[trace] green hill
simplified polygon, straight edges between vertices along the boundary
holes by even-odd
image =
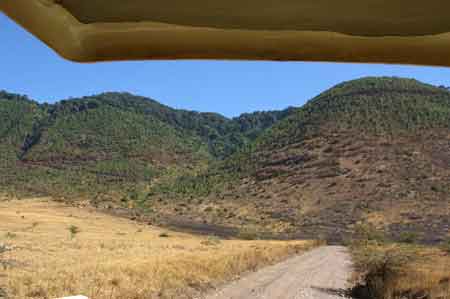
[[[132,214],[146,220],[192,227],[205,227],[210,232],[224,226],[226,231],[257,231],[285,237],[327,238],[333,240],[343,240],[362,225],[375,227],[400,240],[403,234],[416,234],[419,241],[436,243],[446,239],[450,226],[450,94],[446,88],[433,86],[410,79],[369,77],[342,83],[317,96],[302,107],[276,111],[249,113],[232,119],[213,113],[203,113],[170,108],[150,99],[125,93],[108,93],[50,104],[39,104],[23,96],[0,92],[0,191],[16,194],[41,194],[87,200],[98,207],[134,208]]]
[[[411,136],[432,130],[442,128],[446,129],[450,128],[450,92],[445,88],[425,84],[413,79],[409,79],[386,77],[369,77],[342,83],[328,90],[306,103],[303,107],[291,110],[289,115],[266,130],[256,138],[254,142],[243,148],[236,154],[225,161],[222,166],[240,174],[247,174],[258,169],[258,165],[266,163],[273,164],[275,159],[270,155],[286,147],[294,147],[305,140],[320,136],[324,137],[343,132],[347,135],[357,137],[362,135],[395,138],[399,136]]]
[[[175,214],[193,219],[201,219],[205,222],[272,232],[281,232],[290,236],[313,237],[320,236],[342,240],[361,224],[371,224],[400,240],[402,234],[417,234],[417,238],[426,242],[436,242],[445,238],[450,226],[450,179],[450,92],[446,89],[424,84],[415,80],[395,78],[365,78],[342,83],[318,96],[259,135],[254,142],[224,161],[217,164],[196,179],[177,181],[178,186],[189,185],[180,190],[184,199],[191,192],[197,197],[204,194],[196,209],[178,208]],[[162,213],[171,210],[166,205],[164,209],[154,208]]]
[[[19,154],[24,141],[28,133],[32,131],[33,123],[42,116],[43,112],[39,105],[35,102],[31,101],[27,97],[15,95],[0,91],[0,117],[1,121],[0,132],[0,150],[2,157],[2,162],[7,163],[14,162]]]
[[[209,153],[199,137],[173,127],[150,114],[138,106],[139,102],[135,101],[121,102],[112,97],[107,101],[102,96],[65,101],[52,105],[39,105],[26,99],[11,96],[3,101],[2,111],[13,126],[8,130],[10,142],[2,142],[2,146],[8,146],[10,160],[14,158],[14,166],[5,168],[3,179],[9,178],[4,184],[19,190],[34,193],[67,195],[98,193],[113,189],[119,190],[130,184],[148,181],[163,174],[170,167],[199,167],[208,161]]]
[[[449,128],[450,124],[450,94],[447,89],[435,87],[412,79],[391,78],[387,77],[381,78],[369,77],[340,84],[314,98],[288,118],[276,125],[261,138],[258,143],[262,146],[279,147],[292,143],[317,133],[326,131],[330,132],[342,130],[357,130],[359,134],[364,133],[380,135],[392,135],[417,132],[421,130],[440,127]]]
[[[64,100],[53,105],[45,104],[40,105],[27,97],[0,92],[0,111],[3,121],[0,128],[2,174],[0,183],[12,190],[31,193],[67,195],[96,194],[117,190],[134,189],[136,184],[146,186],[161,178],[165,181],[170,181],[181,175],[191,176],[207,166],[210,161],[228,156],[257,137],[259,133],[279,119],[286,116],[288,112],[265,112],[250,114],[234,119],[229,119],[218,114],[173,109],[150,99],[125,93],[108,93],[77,99]]]

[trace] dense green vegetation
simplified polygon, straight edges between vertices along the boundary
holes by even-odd
[[[123,110],[152,117],[177,130],[187,134],[198,136],[202,141],[208,145],[209,152],[216,158],[223,158],[228,156],[238,150],[241,146],[254,140],[264,130],[271,126],[276,122],[288,116],[294,110],[291,108],[281,111],[258,112],[242,115],[233,119],[229,119],[217,113],[203,113],[178,109],[174,109],[161,104],[154,100],[126,93],[106,93],[96,96],[70,101],[78,106],[81,102],[94,101]],[[68,104],[64,100],[61,104]]]
[[[22,145],[28,134],[32,131],[33,125],[42,115],[42,110],[37,103],[34,102],[25,97],[7,93],[0,91],[0,117],[1,121],[0,132],[0,150],[2,158],[0,162],[5,163],[14,162],[20,153]]]
[[[239,178],[255,175],[259,170],[268,165],[276,165],[280,160],[299,159],[309,159],[305,149],[295,147],[289,151],[290,145],[301,144],[306,140],[319,136],[327,139],[336,133],[353,136],[361,135],[376,136],[395,139],[401,136],[413,136],[434,129],[450,129],[450,93],[447,88],[428,85],[412,79],[408,79],[384,77],[380,78],[370,77],[339,84],[316,97],[300,108],[290,108],[287,115],[255,137],[255,141],[241,146],[239,150],[228,158],[210,167],[208,173],[198,177],[198,181],[190,180],[191,185],[195,182],[202,185],[190,189],[214,191],[215,182],[232,181]],[[320,162],[327,163],[331,166],[325,171],[330,172],[337,161]],[[279,153],[274,156],[275,151]]]
[[[190,111],[173,109],[150,99],[125,93],[108,93],[77,99],[64,100],[53,105],[45,104],[41,105],[23,96],[0,92],[0,114],[2,121],[0,128],[1,169],[2,173],[0,182],[3,187],[15,192],[20,191],[58,195],[96,194],[114,190],[126,191],[137,184],[152,185],[161,178],[155,189],[163,191],[177,186],[176,192],[187,192],[190,180],[213,160],[225,158],[253,140],[265,129],[269,127],[278,120],[287,116],[291,110],[246,114],[233,120],[214,113],[201,113]],[[173,185],[174,181],[184,183]]]
[[[413,135],[431,129],[450,128],[450,93],[447,88],[428,85],[412,79],[370,77],[342,83],[326,91],[313,99],[300,108],[292,109],[288,115],[257,136],[254,142],[240,148],[240,150],[221,163],[221,167],[228,173],[227,177],[246,176],[252,174],[262,165],[272,164],[266,159],[273,159],[272,153],[295,144],[299,144],[310,138],[321,136],[327,138],[335,133],[344,132],[351,135],[361,135],[381,136],[391,138],[408,135]],[[299,155],[303,149],[296,149]]]
[[[407,134],[432,128],[450,128],[450,92],[445,88],[432,86],[408,79],[390,78],[366,78],[340,84],[316,97],[301,108],[289,108],[283,111],[255,112],[230,119],[215,113],[202,113],[170,108],[150,99],[126,93],[108,93],[77,99],[64,100],[55,104],[39,104],[23,96],[0,92],[0,136],[1,168],[0,183],[4,189],[50,194],[96,194],[104,192],[134,190],[136,185],[144,185],[145,194],[166,194],[186,196],[205,195],[234,178],[240,177],[257,168],[255,153],[272,151],[324,132],[351,131],[360,134],[390,135]]]
[[[258,147],[281,147],[291,143],[299,142],[306,137],[326,131],[330,132],[344,130],[353,130],[359,134],[396,135],[402,133],[412,133],[431,128],[450,128],[450,93],[447,89],[435,87],[412,79],[371,77],[342,83],[314,98],[296,112],[267,131],[257,142]]]

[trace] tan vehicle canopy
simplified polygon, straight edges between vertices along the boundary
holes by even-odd
[[[260,60],[285,60],[395,63],[450,66],[450,1],[445,0],[230,0],[0,0],[0,9],[67,59],[83,62],[148,59],[237,59]]]

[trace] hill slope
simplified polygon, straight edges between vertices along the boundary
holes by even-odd
[[[32,129],[33,124],[36,118],[39,118],[42,112],[38,104],[25,97],[7,93],[0,91],[0,117],[1,121],[0,132],[0,151],[2,155],[2,162],[6,163],[15,161],[22,145],[27,135]]]
[[[248,114],[232,120],[217,114],[173,109],[150,99],[125,93],[106,93],[94,96],[62,101],[52,105],[46,104],[41,105],[23,96],[0,92],[0,113],[4,121],[0,124],[0,142],[2,174],[0,180],[1,185],[13,191],[64,196],[95,196],[113,191],[123,194],[134,193],[134,189],[145,189],[159,179],[171,181],[180,175],[191,175],[206,167],[211,160],[223,158],[233,153],[241,146],[254,140],[264,129],[270,126],[280,118],[287,116],[290,110]]]
[[[215,114],[172,109],[153,100],[124,93],[111,93],[59,102],[53,105],[40,105],[27,98],[2,92],[0,96],[0,114],[5,121],[0,124],[0,186],[2,191],[81,197],[100,207],[135,207],[134,216],[170,224],[223,228],[224,232],[249,231],[276,233],[282,236],[315,238],[320,236],[341,241],[360,228],[375,227],[398,239],[412,236],[425,242],[439,242],[447,238],[450,230],[450,91],[409,79],[391,78],[364,78],[340,84],[321,94],[300,108],[289,108],[282,111],[258,112],[231,119]]]
[[[283,232],[292,236],[312,237],[319,236],[335,239],[343,239],[358,227],[369,225],[386,231],[392,236],[398,239],[410,233],[420,240],[433,243],[445,239],[450,227],[450,93],[446,90],[412,80],[395,78],[364,78],[341,84],[323,93],[265,132],[251,145],[229,159],[213,172],[199,178],[197,184],[228,180],[213,191],[205,199],[197,201],[200,206],[195,209],[177,208],[179,215],[190,215],[189,219],[258,230]]]
[[[149,114],[145,114],[142,110],[134,109],[113,99],[107,101],[94,97],[60,102],[54,105],[38,105],[30,101],[13,99],[8,102],[13,107],[26,107],[27,111],[15,109],[2,105],[6,116],[19,127],[9,131],[14,138],[9,144],[10,152],[14,152],[15,165],[4,170],[9,173],[9,180],[3,183],[20,190],[34,193],[68,195],[84,194],[89,195],[107,191],[111,188],[119,190],[126,186],[148,181],[160,175],[170,167],[198,167],[208,161],[209,157],[206,147],[198,137],[177,129]],[[1,177],[5,179],[5,174]]]

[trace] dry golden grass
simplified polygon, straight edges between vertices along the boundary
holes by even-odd
[[[430,298],[435,298],[450,299],[450,255],[449,255],[437,248],[417,247],[416,246],[415,251],[416,256],[415,260],[408,264],[403,268],[392,282],[391,288],[399,293],[404,293],[408,292],[413,293],[419,293],[424,291],[430,294]]]
[[[0,277],[0,287],[5,288],[12,298],[51,298],[78,294],[82,294],[94,299],[187,298],[213,285],[232,279],[242,272],[253,270],[263,265],[273,263],[291,254],[306,250],[317,244],[315,242],[303,241],[252,241],[222,240],[166,231],[127,220],[97,213],[93,210],[69,207],[44,199],[0,202],[0,242],[13,248],[2,256],[7,267]]]
[[[450,256],[447,252],[435,247],[428,247],[409,244],[392,244],[376,245],[372,245],[358,246],[353,248],[354,258],[358,268],[363,272],[367,271],[364,277],[365,282],[371,287],[372,298],[417,298],[425,296],[430,299],[450,299]]]

